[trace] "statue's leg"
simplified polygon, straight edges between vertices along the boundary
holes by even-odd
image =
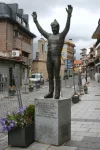
[[[55,75],[55,99],[59,99],[60,95],[60,73],[61,61],[61,57],[59,56],[55,56],[54,61],[54,69],[55,73],[54,71]]]
[[[53,98],[54,86],[54,78],[53,65],[51,58],[48,57],[47,60],[47,69],[49,81],[49,93],[48,94],[43,97],[45,98]]]

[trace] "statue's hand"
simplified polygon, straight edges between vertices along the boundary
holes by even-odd
[[[72,14],[73,8],[71,5],[68,5],[68,9],[66,8],[67,13],[70,15]]]
[[[38,21],[37,20],[37,13],[35,12],[33,12],[32,15],[34,22]]]

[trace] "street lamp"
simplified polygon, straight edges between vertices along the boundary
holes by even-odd
[[[85,77],[86,81],[87,83],[87,65],[88,61],[86,57],[86,79]]]

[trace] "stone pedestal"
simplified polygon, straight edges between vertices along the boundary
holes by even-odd
[[[71,136],[71,99],[66,99],[62,98],[64,99],[35,99],[35,141],[48,144],[56,145],[60,145],[70,140]]]

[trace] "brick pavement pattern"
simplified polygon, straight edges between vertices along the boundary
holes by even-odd
[[[89,93],[84,95],[82,95],[81,100],[77,104],[73,104],[71,108],[71,139],[69,142],[65,143],[61,146],[58,147],[45,144],[43,144],[35,142],[28,147],[27,150],[100,150],[100,143],[99,145],[100,139],[100,84],[90,80],[90,84],[89,82],[88,89]],[[33,92],[29,94],[23,94],[22,97],[24,106],[25,105],[27,105],[31,103],[34,103],[34,98],[37,97],[37,98],[43,96],[44,94],[48,89],[49,88],[42,88],[42,89],[35,92]],[[20,148],[8,147],[7,138],[7,133],[4,133],[0,132],[0,150],[19,150],[23,149],[24,150],[24,148]],[[5,107],[6,107],[8,112],[13,107],[14,110],[14,106],[17,110],[18,104],[16,99],[9,99]],[[70,98],[73,92],[73,89],[67,88],[63,87],[65,88],[62,88],[62,92],[64,97],[69,96]],[[8,100],[2,99],[0,102],[0,106],[3,105],[4,101],[6,101]],[[6,109],[4,107],[0,107],[0,111],[2,109]],[[83,79],[83,85],[85,81]],[[7,109],[8,106],[11,107]],[[12,101],[12,105],[11,103]]]

